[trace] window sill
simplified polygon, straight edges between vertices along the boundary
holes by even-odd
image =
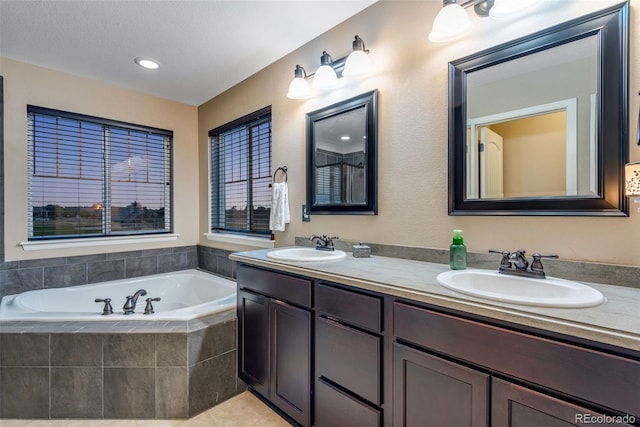
[[[123,236],[115,237],[86,238],[78,239],[53,240],[41,241],[29,241],[20,243],[24,251],[47,250],[101,246],[114,245],[119,245],[162,242],[169,241],[176,241],[180,235],[178,234],[159,234],[157,235]]]
[[[228,243],[259,248],[273,248],[276,241],[265,238],[227,233],[205,233],[204,236],[210,241]]]

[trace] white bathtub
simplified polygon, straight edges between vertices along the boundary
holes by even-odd
[[[36,290],[3,297],[0,301],[0,321],[20,320],[25,321],[83,321],[156,320],[188,320],[234,308],[236,304],[236,285],[233,281],[198,270],[186,270],[169,273],[62,288]],[[138,299],[134,314],[124,315],[123,308],[127,295],[133,295],[138,289],[145,289],[148,293]],[[102,315],[104,304],[93,302],[97,299],[111,298],[114,315]],[[160,301],[153,302],[154,314],[143,315],[147,298],[161,297]]]

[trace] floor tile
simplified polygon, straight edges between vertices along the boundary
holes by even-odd
[[[1,427],[286,427],[291,425],[267,406],[250,392],[246,391],[192,418],[185,420],[24,420],[2,419],[0,423]]]

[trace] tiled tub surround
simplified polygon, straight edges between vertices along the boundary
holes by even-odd
[[[83,323],[23,322],[4,322],[0,335],[0,418],[166,419],[191,417],[245,390],[245,386],[236,377],[236,314],[234,309],[190,321],[124,321]]]
[[[178,247],[133,251],[69,257],[63,257],[5,262],[0,263],[0,296],[15,294],[31,290],[72,286],[105,281],[123,279],[194,268],[198,268],[198,254],[196,246]]]
[[[0,418],[81,418],[85,419],[134,418],[158,419],[191,417],[245,390],[246,386],[236,376],[236,313],[234,309],[188,321],[126,321],[120,320],[93,322],[1,322],[0,327]],[[0,264],[0,296],[51,287],[70,286],[197,268],[231,278],[233,274],[233,263],[227,258],[230,252],[211,248],[189,246],[83,256],[9,262]]]

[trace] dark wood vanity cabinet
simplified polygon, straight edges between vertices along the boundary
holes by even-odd
[[[336,285],[321,283],[315,286],[316,307],[315,338],[315,426],[320,427],[349,426],[380,426],[382,414],[382,324],[382,297],[356,292]]]
[[[324,427],[360,426],[481,427],[556,427],[598,425],[640,425],[640,354],[631,350],[625,351],[534,329],[524,332],[521,328],[410,300],[406,300],[357,288],[240,264],[237,269],[238,293],[238,376],[298,425]]]
[[[308,280],[248,266],[240,265],[237,272],[238,284],[238,363],[239,377],[257,392],[270,401],[296,422],[303,426],[311,426],[311,313],[310,309],[311,297],[311,282]]]
[[[537,336],[477,322],[396,301],[394,305],[394,417],[394,426],[430,426],[555,427],[593,424],[594,417],[605,415],[612,417],[628,415],[640,420],[640,362],[635,360]],[[615,421],[596,425],[622,425],[620,419],[610,418]]]

